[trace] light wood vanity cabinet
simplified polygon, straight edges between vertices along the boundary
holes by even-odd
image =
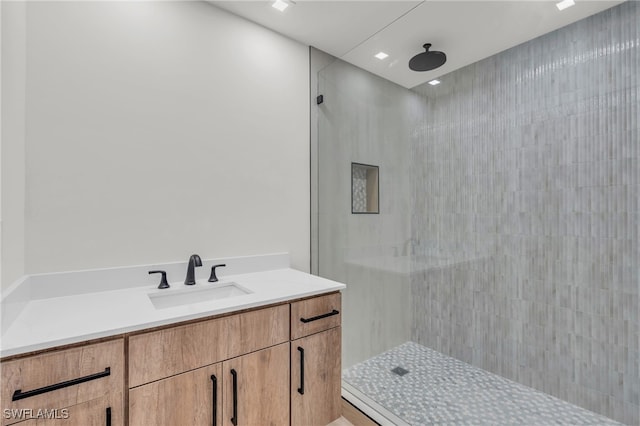
[[[291,425],[324,426],[341,416],[341,317],[340,313],[341,305],[340,293],[336,293],[296,302],[291,304],[291,327],[292,339],[297,338],[291,342]]]
[[[20,425],[123,425],[124,361],[124,338],[45,353],[6,361],[2,363],[2,424],[6,425],[30,419]]]
[[[129,334],[111,340],[32,355],[14,357],[2,360],[2,424],[84,426],[212,425],[217,426],[304,426],[325,425],[340,417],[340,377],[341,361],[340,294],[336,292],[283,304]],[[7,416],[5,410],[31,409],[34,417],[38,409],[55,410],[56,419]]]
[[[226,316],[129,336],[129,424],[133,426],[190,424],[212,426],[215,417],[216,425],[289,425],[289,411],[288,388],[289,374],[289,304]],[[216,391],[211,376],[215,376]],[[235,390],[233,385],[235,375]]]
[[[129,424],[133,426],[186,424],[193,425],[242,426],[303,426],[326,425],[341,416],[340,374],[341,370],[340,293],[333,293],[275,306],[129,336]],[[216,376],[217,388],[215,392],[212,376]],[[299,393],[299,386],[304,380],[304,389]]]

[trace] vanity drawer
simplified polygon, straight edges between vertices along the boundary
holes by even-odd
[[[130,388],[208,365],[284,342],[289,341],[289,304],[277,306],[178,326],[174,326],[129,337],[129,384]]]
[[[295,302],[291,304],[291,340],[296,339],[341,325],[341,293],[333,293],[328,295],[316,297]]]
[[[70,407],[103,397],[108,394],[117,394],[121,396],[111,402],[113,410],[122,410],[122,391],[124,387],[124,338],[81,346],[75,348],[53,351],[33,356],[2,362],[2,393],[3,409],[18,410],[22,409],[33,410],[32,416],[40,410],[52,410],[64,407]],[[21,418],[6,418],[6,412],[4,412],[2,424],[11,424]]]

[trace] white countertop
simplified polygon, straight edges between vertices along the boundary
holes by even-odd
[[[185,286],[181,280],[176,282],[177,273],[169,275],[169,271],[186,271],[186,264],[178,263],[73,273],[42,275],[24,279],[12,289],[13,297],[2,297],[3,318],[0,357],[4,357],[168,324],[256,307],[343,289],[344,284],[288,268],[288,255],[261,256],[203,261],[204,268],[196,268],[197,285]],[[235,283],[251,293],[242,295],[165,308],[156,308],[149,298],[150,294],[200,290],[231,282]],[[160,275],[147,276],[146,271],[152,269],[167,269],[171,288],[162,290],[157,289]],[[225,275],[225,268],[218,269],[219,282],[214,284],[207,282],[210,266],[215,263],[227,263],[229,272],[242,272],[231,275]],[[82,280],[100,282],[92,288],[99,291],[78,291],[92,286],[81,286]],[[141,283],[123,288],[121,282],[137,279]],[[120,282],[109,285],[108,275],[121,277]],[[64,282],[58,293],[51,287]],[[233,268],[234,263],[250,266]],[[28,292],[24,287],[31,287]]]

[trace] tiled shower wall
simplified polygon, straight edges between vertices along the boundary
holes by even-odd
[[[440,87],[422,86],[415,90],[427,98],[428,113],[414,135],[412,233],[419,241],[419,251],[424,261],[417,257],[412,272],[413,323],[412,338],[419,343],[628,424],[640,424],[639,262],[640,124],[640,3],[631,1],[442,77]]]

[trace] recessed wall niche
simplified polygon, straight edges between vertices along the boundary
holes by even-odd
[[[358,163],[351,163],[351,179],[352,209],[352,214],[379,214],[379,167],[377,166]]]

